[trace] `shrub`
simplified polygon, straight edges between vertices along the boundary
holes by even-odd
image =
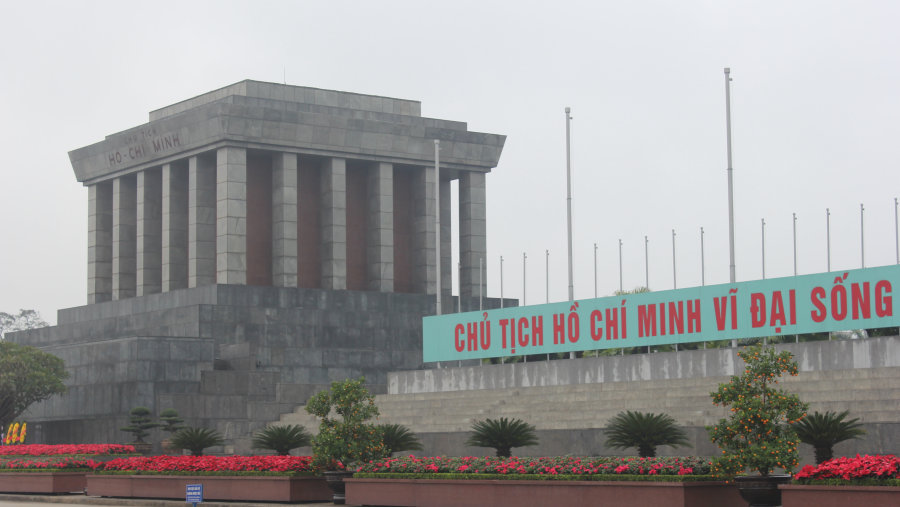
[[[399,424],[382,424],[377,426],[381,434],[387,457],[396,452],[400,452],[412,450],[424,450],[417,436],[406,427]]]
[[[763,349],[759,346],[752,346],[737,354],[746,364],[744,374],[732,377],[730,382],[721,384],[711,396],[715,405],[731,406],[731,415],[726,419],[721,419],[715,426],[707,427],[712,441],[722,449],[722,455],[714,461],[714,475],[729,478],[748,469],[757,471],[761,476],[766,476],[779,467],[790,473],[799,463],[798,447],[799,440],[792,426],[804,417],[807,406],[795,395],[772,387],[784,373],[797,376],[798,367],[791,354],[786,351],[778,353],[772,348]]]
[[[509,420],[503,416],[499,420],[487,419],[475,422],[472,427],[472,433],[466,444],[472,446],[494,448],[498,457],[511,457],[511,448],[516,447],[533,446],[539,444],[535,432],[535,427],[519,419]]]
[[[258,432],[253,438],[252,445],[255,448],[266,449],[275,451],[279,455],[289,455],[292,449],[300,447],[309,446],[311,442],[311,435],[307,432],[305,428],[299,425],[285,425],[281,426],[269,426]]]
[[[816,463],[820,464],[833,458],[833,445],[846,440],[858,438],[866,433],[858,419],[843,420],[849,415],[849,411],[844,411],[839,414],[828,411],[823,414],[816,411],[794,425],[794,427],[801,442],[814,446]]]
[[[612,418],[606,431],[607,438],[606,445],[620,449],[636,447],[641,458],[656,457],[656,447],[662,445],[683,446],[688,444],[685,432],[677,426],[675,419],[666,414],[659,414],[625,411],[618,414]]]
[[[224,439],[217,431],[204,428],[187,427],[175,433],[172,439],[172,444],[179,448],[189,450],[193,456],[202,456],[205,448],[224,444]]]

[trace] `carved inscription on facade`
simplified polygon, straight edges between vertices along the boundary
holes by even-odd
[[[162,154],[182,147],[182,140],[178,132],[159,133],[155,128],[151,127],[125,136],[123,140],[124,147],[107,153],[106,158],[110,168],[115,168],[120,166],[138,162],[149,157]]]

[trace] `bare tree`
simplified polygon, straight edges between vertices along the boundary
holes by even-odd
[[[0,340],[3,340],[7,332],[12,332],[50,326],[40,315],[37,311],[30,309],[20,309],[19,314],[11,314],[0,312]]]

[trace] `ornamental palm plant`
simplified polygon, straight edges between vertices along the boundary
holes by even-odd
[[[403,425],[397,424],[382,424],[377,426],[381,433],[386,452],[390,457],[391,453],[412,450],[422,450],[423,448],[417,436],[408,428]]]
[[[305,428],[299,425],[286,425],[282,426],[269,426],[258,432],[253,438],[252,445],[255,448],[266,449],[275,451],[279,455],[289,455],[291,450],[295,448],[309,446],[312,438]]]
[[[657,445],[682,446],[688,444],[685,432],[677,426],[675,419],[666,414],[659,414],[625,411],[618,414],[612,418],[606,432],[607,438],[606,445],[620,449],[636,447],[640,457],[655,457]]]
[[[499,420],[487,419],[483,421],[476,421],[472,427],[472,433],[466,443],[471,446],[495,448],[497,457],[511,457],[511,448],[538,445],[538,440],[535,433],[535,427],[519,419],[508,420],[502,416]]]
[[[812,445],[815,451],[815,458],[818,465],[833,458],[833,445],[846,440],[858,438],[866,433],[858,419],[844,420],[849,414],[849,410],[838,413],[828,411],[824,413],[814,412],[795,424],[793,426],[801,442]]]
[[[179,448],[189,450],[193,456],[201,456],[205,448],[211,447],[224,444],[224,440],[221,435],[217,431],[204,428],[187,427],[177,432],[172,438],[172,444]]]

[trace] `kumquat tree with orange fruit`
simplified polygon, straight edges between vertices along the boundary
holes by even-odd
[[[798,365],[788,351],[778,352],[773,348],[763,348],[757,345],[737,353],[746,365],[743,374],[731,377],[731,382],[720,384],[717,391],[711,393],[713,403],[718,406],[730,407],[730,416],[707,428],[712,441],[720,447],[722,455],[713,460],[713,475],[729,479],[748,470],[757,472],[762,476],[767,476],[776,470],[782,469],[790,474],[799,464],[799,439],[792,425],[806,416],[807,405],[795,395],[776,387],[778,380],[786,374],[793,376],[798,375]]]

